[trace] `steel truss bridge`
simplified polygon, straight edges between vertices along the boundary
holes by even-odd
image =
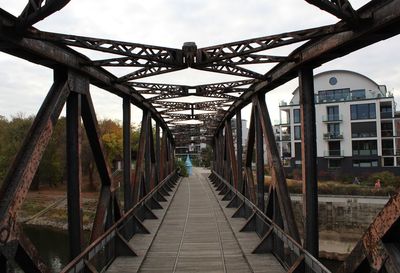
[[[208,206],[217,224],[225,218],[247,264],[251,264],[252,257],[240,243],[241,234],[237,233],[231,216],[242,218],[244,222],[243,231],[255,231],[260,238],[252,253],[263,253],[278,262],[278,272],[329,272],[318,261],[318,215],[314,96],[313,91],[313,69],[322,64],[396,35],[400,32],[400,0],[372,0],[358,10],[354,9],[348,0],[305,0],[339,19],[335,24],[200,48],[193,42],[186,43],[180,48],[175,48],[41,31],[32,25],[63,8],[70,0],[30,0],[18,18],[0,8],[0,51],[49,68],[54,71],[54,81],[22,146],[8,172],[0,193],[0,272],[7,272],[7,263],[14,262],[25,272],[50,272],[34,245],[26,235],[17,217],[60,114],[65,104],[67,121],[68,223],[70,263],[62,272],[102,272],[125,260],[115,272],[123,272],[123,268],[141,255],[135,240],[144,234],[153,233],[154,237],[145,258],[150,259],[156,240],[169,235],[161,232],[169,220],[161,221],[159,228],[152,232],[145,226],[161,216],[154,211],[166,209],[165,219],[174,214],[179,215],[179,207],[173,204],[190,196],[191,187],[206,192],[203,202],[192,196],[187,206],[194,209],[186,214],[185,230],[192,227],[190,220],[196,211]],[[284,173],[276,145],[273,130],[265,100],[266,93],[296,77],[299,81],[302,131],[302,169],[304,188],[304,234],[302,242],[294,218]],[[400,272],[400,257],[399,238],[400,194],[392,197],[370,226],[338,272]],[[122,99],[124,149],[123,208],[116,193],[116,186],[106,159],[93,104],[89,89],[91,84]],[[89,244],[84,245],[81,209],[81,185],[80,142],[81,128],[85,129],[94,156],[101,181],[101,189]],[[207,181],[200,177],[181,180],[177,175],[174,162],[174,147],[192,143],[194,137],[201,137],[212,145],[214,165]],[[152,83],[141,79],[188,68],[238,76],[247,79],[193,86]],[[130,113],[133,104],[143,111],[135,175],[131,180]],[[252,103],[251,118],[246,152],[242,150],[241,108]],[[263,144],[267,147],[273,183],[269,189],[264,189],[264,173]],[[296,43],[298,47],[285,57],[267,54],[272,49]],[[92,59],[77,51],[81,48],[91,51],[113,54],[114,58]],[[224,272],[231,272],[228,267],[233,264],[224,254],[223,232],[218,232]],[[252,70],[245,65],[274,63],[273,68],[263,74]],[[129,67],[132,72],[121,77],[108,72],[107,67]],[[207,98],[207,101],[184,103],[178,100],[192,95]],[[169,242],[179,244],[178,254],[186,248],[183,236]],[[249,272],[276,272],[268,264],[260,271],[253,269]],[[195,119],[203,124],[192,125],[176,123]],[[256,175],[250,169],[254,152],[256,160]],[[232,215],[226,214],[225,205],[236,210]],[[232,117],[236,117],[236,133],[231,126]],[[180,264],[176,262],[171,270],[178,273]],[[155,263],[161,262],[162,256],[156,256]],[[264,192],[268,192],[268,200],[264,203]],[[152,125],[156,127],[156,135],[152,134]],[[161,269],[153,272],[168,272],[166,268]],[[199,249],[194,255],[202,257]]]

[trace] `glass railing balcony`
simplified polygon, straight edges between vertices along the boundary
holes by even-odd
[[[375,149],[371,149],[373,150],[353,150],[353,156],[364,156],[377,155],[377,150]]]
[[[324,115],[323,118],[323,122],[335,122],[342,121],[343,119],[343,115],[335,114],[331,114],[333,115]]]
[[[335,132],[331,133],[324,133],[323,137],[325,141],[326,140],[334,140],[343,139],[343,133]]]
[[[342,150],[327,150],[329,151],[324,151],[324,157],[344,157],[344,151]]]

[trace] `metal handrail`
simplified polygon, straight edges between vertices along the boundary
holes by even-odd
[[[324,273],[332,273],[326,267],[313,256],[308,252],[295,240],[289,235],[280,227],[267,216],[254,204],[246,197],[242,194],[217,173],[212,169],[212,173],[222,182],[228,187],[230,191],[234,193],[237,197],[247,204],[261,219],[264,223],[272,227],[273,232],[282,242],[288,246],[288,248],[298,256],[304,255],[304,260],[305,262],[313,272]]]
[[[104,246],[116,235],[116,230],[123,227],[126,223],[125,221],[130,217],[134,215],[149,199],[153,197],[156,192],[162,187],[176,174],[176,170],[171,173],[162,181],[156,186],[145,196],[141,199],[127,212],[116,222],[106,231],[98,238],[89,245],[80,255],[75,258],[61,270],[61,273],[79,272],[85,268],[84,262],[85,260],[89,260],[94,257],[97,253],[101,251]],[[78,266],[77,270],[74,269]],[[101,245],[101,247],[97,246]]]

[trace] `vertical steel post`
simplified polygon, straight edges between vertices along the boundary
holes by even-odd
[[[305,217],[304,238],[304,246],[307,251],[311,253],[314,257],[318,257],[319,249],[318,218],[318,196],[317,173],[317,163],[316,159],[317,155],[316,138],[315,113],[314,91],[313,80],[313,70],[310,68],[304,68],[299,71],[300,106],[301,108],[302,156],[303,199],[303,213]]]
[[[236,156],[237,160],[238,180],[238,188],[239,192],[242,192],[243,186],[243,156],[242,135],[242,127],[241,110],[238,110],[237,114],[236,115],[236,138],[237,154]]]
[[[283,167],[277,146],[273,128],[270,118],[269,112],[265,100],[265,94],[259,94],[257,99],[259,116],[263,130],[264,138],[266,144],[268,148],[268,153],[273,171],[272,174],[275,179],[275,183],[279,205],[284,224],[285,231],[287,231],[291,237],[297,241],[297,242],[301,242],[299,233],[297,228],[290,197],[289,192],[287,186],[286,179]]]
[[[144,157],[144,161],[145,167],[144,165],[145,180],[146,190],[146,194],[150,192],[151,188],[151,162],[151,144],[152,146],[151,140],[152,134],[151,117],[148,121],[147,129],[146,134],[146,144]]]
[[[83,229],[81,203],[81,156],[80,146],[81,130],[81,94],[75,92],[71,92],[67,100],[66,111],[66,137],[67,145],[66,149],[67,163],[67,194],[68,220],[69,250],[70,260],[72,260],[81,253],[83,241]]]
[[[227,169],[228,173],[229,173],[233,183],[232,183],[235,188],[238,189],[238,179],[239,175],[237,165],[236,156],[235,156],[233,136],[231,125],[231,120],[227,120],[225,123],[225,130],[226,138],[225,136],[226,141],[227,157],[229,156],[227,163],[228,164]]]
[[[157,175],[156,176],[157,178],[155,182],[156,182],[156,186],[162,179],[162,176],[160,168],[161,153],[160,142],[160,127],[158,123],[156,123],[156,128],[155,151],[155,165],[156,171],[155,171]]]
[[[254,110],[255,137],[256,139],[256,170],[257,192],[257,205],[260,210],[265,211],[264,190],[264,155],[263,134],[259,114],[256,109],[258,106]]]
[[[123,176],[124,198],[124,206],[125,214],[132,206],[132,201],[131,178],[131,121],[131,103],[129,97],[124,97],[123,100]]]

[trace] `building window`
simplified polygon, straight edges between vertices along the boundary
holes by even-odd
[[[351,127],[352,137],[355,138],[372,137],[376,137],[377,135],[376,122],[353,122],[355,123],[351,123]]]
[[[353,167],[378,167],[378,161],[376,160],[353,160]]]
[[[392,121],[388,121],[390,122],[381,122],[381,136],[384,137],[393,137],[394,135],[393,129],[393,125]]]
[[[392,106],[391,102],[387,103],[388,102],[383,102],[385,103],[381,103],[380,108],[380,112],[381,118],[391,118],[393,117],[392,110]]]
[[[335,77],[331,77],[329,80],[330,85],[336,85],[337,83],[337,78]]]
[[[331,156],[341,156],[341,148],[340,141],[332,141],[328,143],[328,149],[329,147],[328,155]]]
[[[341,160],[339,159],[328,159],[328,168],[332,169],[336,169],[341,167]]]
[[[375,103],[372,103],[368,104],[363,104],[351,105],[351,118],[352,120],[369,119],[375,119],[376,117],[376,107]]]
[[[296,140],[300,140],[301,138],[301,126],[294,126],[294,139]]]
[[[394,161],[394,157],[384,157],[383,160],[383,166],[386,167],[391,167],[395,166]]]
[[[335,101],[342,100],[346,100],[349,98],[350,90],[349,88],[344,88],[346,89],[341,89],[325,90],[319,91],[318,94],[319,102]]]
[[[294,109],[293,112],[294,118],[293,116],[294,120],[294,123],[300,123],[300,109]]]
[[[300,162],[302,157],[301,147],[301,143],[295,143],[295,157],[296,161],[298,159],[300,159]]]
[[[339,120],[339,106],[330,106],[328,107],[327,108],[327,120],[330,121],[335,121]]]
[[[353,90],[351,91],[351,95],[353,100],[365,99],[366,97],[365,89],[360,89],[356,90]]]
[[[377,155],[377,141],[375,140],[368,140],[364,141],[354,141],[352,142],[353,156],[364,156]]]
[[[382,155],[385,156],[395,155],[394,147],[394,143],[392,139],[383,139],[382,142]]]
[[[339,136],[340,136],[340,124],[338,123],[330,123],[326,125],[328,126],[327,127],[328,133],[330,137],[331,138],[335,138]]]

